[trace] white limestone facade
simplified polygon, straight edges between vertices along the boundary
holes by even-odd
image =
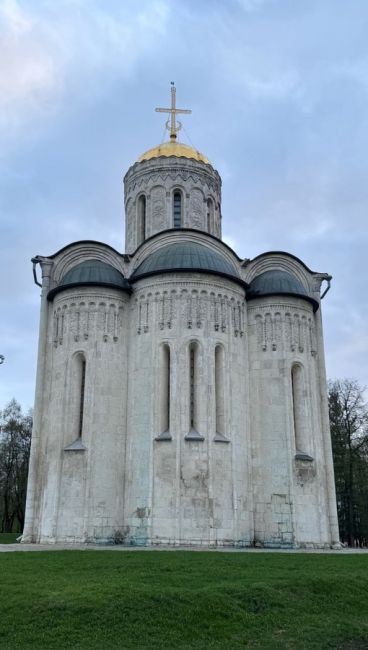
[[[285,252],[264,253],[252,260],[242,260],[221,239],[221,178],[206,158],[190,147],[175,142],[146,152],[125,175],[126,253],[120,253],[103,243],[86,241],[72,243],[50,257],[38,256],[33,260],[36,272],[42,272],[41,312],[36,395],[24,542],[91,542],[151,545],[329,547],[339,543],[327,402],[320,295],[322,282],[330,281],[328,274],[313,272],[298,258]]]

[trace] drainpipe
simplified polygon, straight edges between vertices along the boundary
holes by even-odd
[[[320,297],[321,301],[323,299],[330,289],[331,285],[332,276],[330,275],[329,275],[325,277],[327,278],[323,278],[327,281],[327,286],[326,288]]]

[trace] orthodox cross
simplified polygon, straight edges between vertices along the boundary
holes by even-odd
[[[170,113],[170,119],[166,123],[166,127],[170,132],[170,141],[175,142],[177,137],[177,132],[182,128],[182,124],[178,121],[176,121],[176,114],[191,114],[193,111],[186,109],[180,109],[176,108],[176,89],[174,83],[175,82],[171,82],[171,108],[156,108],[155,111],[160,112]]]

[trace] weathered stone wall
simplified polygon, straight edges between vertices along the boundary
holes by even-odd
[[[321,316],[306,299],[290,296],[260,297],[246,302],[244,288],[235,281],[207,273],[165,273],[132,282],[133,295],[107,287],[73,287],[56,294],[52,303],[47,301],[48,290],[57,287],[66,272],[85,259],[96,259],[109,263],[128,277],[150,253],[178,240],[200,242],[222,255],[247,282],[265,270],[280,269],[292,273],[318,305],[320,285],[325,275],[313,273],[293,256],[275,252],[242,263],[229,247],[199,231],[168,230],[139,247],[134,257],[122,256],[108,246],[94,242],[79,242],[42,261],[43,280],[36,405],[24,541],[118,541],[133,544],[260,545],[273,546],[307,545],[320,547],[338,541],[338,534],[324,364]],[[139,177],[143,162],[126,181],[128,194],[137,196],[142,187]],[[178,174],[184,164],[190,195],[198,199],[189,169],[194,162],[178,160]],[[82,361],[86,362],[83,419],[81,432],[80,409]],[[216,173],[203,164],[211,191],[216,191]],[[191,210],[190,228],[203,228],[193,203]],[[174,187],[175,175],[165,180]],[[147,161],[151,173],[156,162]]]
[[[318,346],[315,319],[312,306],[302,299],[282,296],[258,298],[248,304],[250,376],[251,433],[253,452],[254,505],[255,511],[255,541],[263,545],[273,545],[308,544],[320,546],[331,543],[331,536],[328,525],[328,511],[326,481],[326,473],[330,460],[325,458],[320,414],[321,410],[319,372],[317,361]],[[301,369],[303,386],[293,397],[292,370],[296,365]],[[295,412],[296,407],[300,409],[302,439],[297,450]],[[307,459],[296,459],[297,451],[303,452]]]
[[[130,543],[211,544],[250,544],[252,535],[251,488],[245,397],[246,391],[246,360],[244,291],[234,283],[202,274],[171,274],[139,281],[136,285],[131,310],[131,331],[132,351],[129,372],[127,471],[131,468],[127,495],[126,518]],[[223,346],[225,361],[225,429],[222,437],[216,436],[215,395],[215,350],[217,345]],[[160,373],[160,349],[163,344],[170,348],[170,407],[169,429],[161,438],[160,395],[162,377]],[[198,347],[198,376],[195,387],[197,404],[196,423],[196,436],[191,432],[190,407],[189,347],[194,342]]]
[[[80,288],[60,292],[49,306],[50,313],[48,333],[45,388],[46,396],[42,424],[43,437],[42,452],[42,488],[43,496],[41,504],[39,541],[72,541],[92,539],[110,539],[123,528],[124,469],[124,453],[126,433],[127,349],[127,295],[114,289]],[[75,404],[78,387],[75,376],[75,360],[80,354],[86,361],[82,434],[78,448],[67,450],[79,438],[79,404]]]

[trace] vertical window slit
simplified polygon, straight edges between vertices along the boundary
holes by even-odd
[[[79,412],[78,435],[79,438],[82,438],[83,424],[84,409],[85,387],[86,363],[85,359],[83,357],[80,362],[81,369],[80,386],[80,391]]]
[[[174,228],[180,228],[182,224],[182,196],[180,191],[175,191],[173,197],[173,222]]]
[[[199,382],[199,348],[197,343],[194,342],[189,345],[189,424],[189,433],[185,436],[187,440],[204,440],[203,436],[198,432],[200,424],[199,419],[199,397],[198,393],[200,389]]]
[[[162,347],[163,362],[162,383],[162,421],[161,428],[162,432],[168,431],[170,428],[170,350],[169,346],[166,345]]]
[[[222,346],[217,346],[215,350],[215,391],[216,413],[216,432],[223,435],[225,434],[224,417],[224,352]]]
[[[215,389],[214,393],[215,403],[215,435],[214,442],[223,442],[227,443],[231,441],[229,439],[226,435],[225,412],[225,353],[224,349],[221,345],[217,345],[215,349]]]
[[[212,199],[209,198],[207,201],[207,228],[208,232],[213,234],[214,230],[214,205]]]
[[[294,432],[296,453],[297,457],[306,460],[313,460],[306,451],[309,445],[309,419],[305,391],[304,372],[302,367],[296,364],[292,368],[291,373],[292,395]]]
[[[190,350],[190,429],[195,429],[195,349],[194,345],[191,345]]]
[[[170,348],[166,343],[160,346],[160,368],[159,385],[158,387],[159,391],[158,395],[159,399],[159,428],[160,432],[156,439],[157,440],[171,440],[170,427],[170,403],[171,399],[170,388]]]
[[[143,195],[141,195],[138,200],[138,243],[140,244],[145,241],[146,237],[146,197]]]

